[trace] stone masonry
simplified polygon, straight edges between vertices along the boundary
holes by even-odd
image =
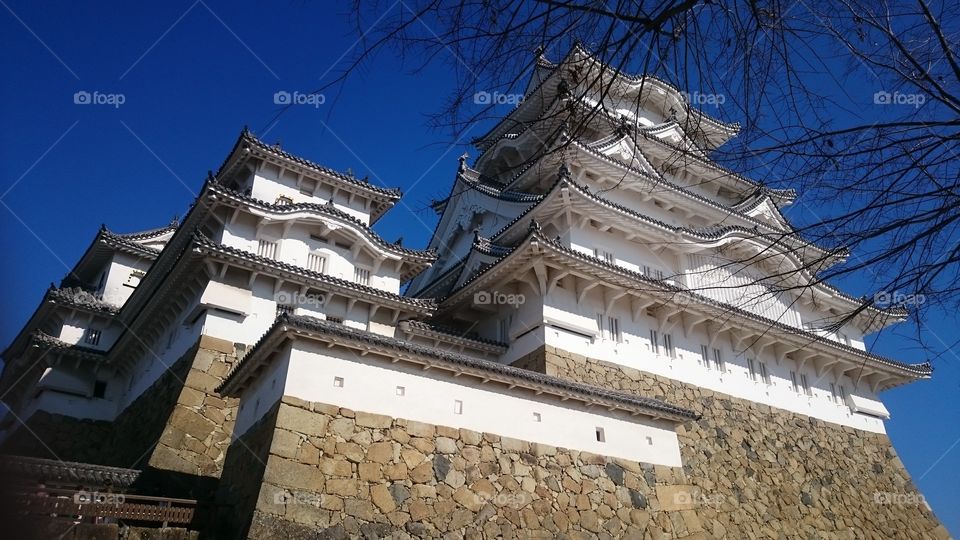
[[[561,376],[623,391],[664,398],[703,413],[703,419],[679,426],[683,468],[655,466],[481,433],[372,414],[286,397],[230,448],[220,494],[233,494],[231,515],[250,519],[215,537],[234,538],[462,537],[673,538],[839,538],[949,538],[930,510],[915,498],[916,491],[886,436],[858,431],[726,396],[636,371],[546,348],[524,361]]]
[[[140,469],[144,471],[132,489],[140,494],[197,499],[200,503],[197,527],[206,517],[206,507],[213,501],[231,437],[238,399],[221,398],[215,391],[242,351],[229,342],[202,335],[196,343],[112,422],[93,422],[40,412],[34,415],[28,423],[29,429],[22,429],[0,449],[3,453]]]

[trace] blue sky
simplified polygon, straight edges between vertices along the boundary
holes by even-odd
[[[58,282],[87,246],[102,222],[115,231],[127,232],[163,225],[187,210],[208,171],[217,169],[244,124],[262,135],[280,109],[274,102],[275,91],[310,92],[338,75],[356,40],[343,15],[329,10],[328,3],[158,3],[105,2],[95,6],[71,2],[40,3],[4,0],[0,1],[3,83],[0,89],[0,223],[7,262],[1,271],[8,285],[0,318],[0,341],[6,346],[27,319],[50,282]],[[292,106],[262,138],[331,167],[370,176],[372,182],[404,189],[404,201],[379,222],[376,229],[390,241],[402,235],[406,246],[425,247],[436,219],[427,206],[429,199],[446,195],[460,154],[476,151],[427,126],[427,116],[438,111],[454,85],[453,76],[441,61],[416,74],[405,71],[396,58],[381,54],[348,80],[340,93],[328,92],[324,104]],[[953,350],[936,361],[935,379],[889,391],[884,399],[893,416],[887,427],[900,456],[930,504],[955,535],[960,535],[960,401],[960,359]],[[912,362],[926,360],[910,339],[913,328],[882,334],[871,346],[875,352]],[[957,321],[955,313],[935,313],[921,330],[920,338],[936,347],[956,339]],[[855,295],[870,292],[865,283],[852,278],[841,284]],[[73,96],[82,90],[107,103],[76,105]],[[478,125],[466,137],[480,135],[490,124]],[[802,203],[789,211],[803,213]]]

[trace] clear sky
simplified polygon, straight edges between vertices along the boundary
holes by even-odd
[[[415,75],[404,69],[398,60],[384,54],[348,80],[340,93],[326,93],[325,102],[293,106],[266,132],[280,107],[273,102],[276,91],[309,93],[337,75],[357,42],[342,14],[330,10],[328,2],[234,3],[175,1],[146,5],[136,2],[79,3],[0,0],[0,42],[3,48],[0,93],[0,222],[3,246],[4,309],[0,313],[0,342],[6,346],[32,313],[50,282],[59,282],[89,244],[101,223],[121,233],[163,225],[187,210],[208,171],[217,169],[245,124],[270,143],[281,141],[285,149],[337,169],[349,169],[377,184],[401,187],[405,199],[375,226],[388,241],[402,235],[406,246],[425,247],[437,218],[426,204],[447,194],[460,153],[477,151],[427,127],[427,115],[437,112],[453,87],[452,75],[440,61]],[[935,379],[888,391],[883,397],[893,416],[887,428],[898,452],[923,494],[954,535],[960,535],[960,400],[960,351],[951,351],[935,361]],[[891,331],[870,343],[873,351],[911,362],[926,360],[909,338]],[[920,338],[936,346],[957,340],[957,314],[937,312],[921,330]],[[869,292],[864,283],[852,278],[840,284],[855,296]],[[484,133],[488,124],[473,127],[466,138]],[[720,108],[707,111],[735,121]],[[87,92],[92,103],[75,104]],[[795,204],[790,213],[803,213],[803,204]],[[864,92],[865,105],[873,93]]]

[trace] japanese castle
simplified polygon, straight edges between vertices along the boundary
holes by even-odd
[[[843,261],[847,252],[806,241],[781,213],[797,196],[791,189],[773,189],[713,162],[710,154],[737,134],[739,127],[691,107],[680,89],[656,77],[630,75],[611,69],[579,45],[555,63],[538,56],[522,102],[474,143],[480,155],[456,163],[448,196],[433,203],[439,221],[425,250],[386,240],[372,228],[400,199],[401,192],[318,164],[259,139],[245,128],[182,220],[151,230],[120,234],[103,226],[69,274],[49,291],[4,354],[0,393],[8,409],[0,447],[32,483],[50,485],[51,470],[135,470],[124,491],[195,500],[197,512],[184,527],[210,538],[301,538],[311,534],[422,537],[474,533],[487,537],[533,534],[653,538],[858,537],[904,531],[904,537],[947,537],[926,505],[878,505],[876,493],[909,494],[916,491],[885,434],[882,391],[931,377],[931,365],[889,359],[865,350],[865,336],[906,318],[904,309],[874,307],[818,279],[819,273]]]

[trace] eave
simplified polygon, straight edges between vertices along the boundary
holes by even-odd
[[[271,146],[261,141],[248,130],[244,128],[233,148],[216,174],[216,178],[224,178],[250,158],[267,161],[298,173],[306,175],[315,180],[329,184],[345,191],[363,196],[375,203],[371,216],[371,223],[375,222],[401,198],[402,194],[398,188],[379,187],[353,177],[282,150],[278,145]]]
[[[357,238],[363,240],[363,245],[373,254],[375,259],[396,261],[402,264],[402,268],[398,270],[402,283],[407,281],[431,265],[437,259],[436,250],[415,250],[388,242],[358,219],[330,204],[296,203],[298,204],[276,205],[247,196],[214,182],[209,182],[205,187],[202,196],[209,200],[211,205],[223,204],[236,210],[243,209],[254,215],[264,223],[282,223],[291,224],[298,221],[313,221],[325,224],[329,221],[337,222],[338,228],[349,230]],[[237,218],[237,213],[233,212],[231,220]]]
[[[864,374],[876,391],[921,378],[929,378],[932,370],[929,363],[907,364],[870,353],[706,297],[663,280],[658,280],[570,249],[544,237],[536,225],[523,241],[511,253],[469,280],[442,300],[436,316],[446,318],[464,306],[471,305],[474,292],[494,285],[500,287],[537,266],[543,266],[547,261],[564,270],[554,276],[545,268],[538,278],[541,293],[548,294],[561,276],[573,274],[611,291],[608,308],[619,299],[629,296],[634,320],[651,305],[658,309],[660,324],[683,324],[685,333],[697,325],[711,321],[719,321],[719,330],[714,329],[714,335],[727,330],[739,333],[741,345],[754,337],[764,344],[760,350],[773,345],[779,361],[788,354],[798,351],[805,355],[803,362],[810,360],[820,376],[828,369],[854,374]]]

